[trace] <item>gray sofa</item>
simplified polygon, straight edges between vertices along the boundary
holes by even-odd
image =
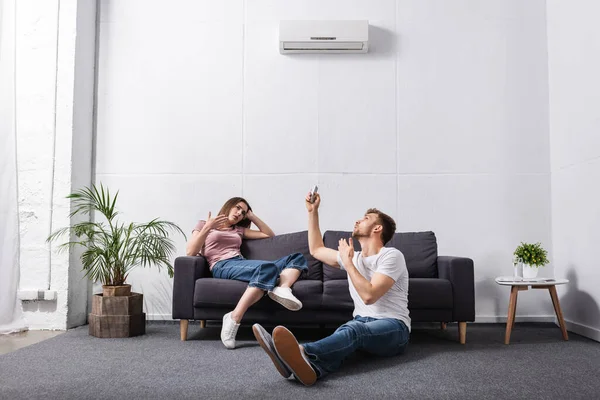
[[[458,257],[438,256],[436,238],[433,232],[412,233],[397,233],[386,246],[398,248],[404,255],[409,273],[409,304],[410,316],[413,322],[441,322],[444,329],[447,322],[458,322],[460,343],[466,342],[466,323],[475,319],[474,283],[474,268],[472,259]],[[299,324],[342,324],[352,318],[353,303],[349,293],[346,272],[322,263],[311,256],[309,252],[307,231],[302,231],[259,240],[244,240],[241,249],[243,256],[249,259],[273,260],[295,252],[302,252],[307,259],[309,268],[292,287],[293,292],[303,304],[303,308],[295,312],[289,311],[266,296],[250,308],[244,316],[244,323]],[[188,320],[199,320],[202,328],[207,320],[222,320],[222,316],[234,308],[247,286],[245,282],[212,278],[208,265],[204,257],[185,256],[175,259],[172,318],[180,319],[181,340],[187,340]],[[325,231],[323,238],[326,247],[337,249],[339,238],[350,238],[351,232]],[[360,251],[360,244],[355,240],[355,249]]]

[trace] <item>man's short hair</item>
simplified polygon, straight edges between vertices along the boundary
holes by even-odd
[[[391,240],[396,230],[396,224],[393,218],[379,210],[375,208],[371,208],[367,210],[366,214],[377,214],[377,223],[382,225],[381,239],[384,245]]]

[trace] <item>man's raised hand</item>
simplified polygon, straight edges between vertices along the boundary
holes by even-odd
[[[338,250],[341,257],[343,261],[349,260],[347,261],[352,261],[352,259],[354,255],[354,250],[352,238],[350,237],[347,242],[343,238],[339,240]]]
[[[320,194],[316,193],[312,194],[310,191],[305,198],[305,205],[309,213],[310,212],[316,211],[319,207],[320,203]],[[312,203],[310,202],[311,198],[311,195],[314,196],[314,202]]]

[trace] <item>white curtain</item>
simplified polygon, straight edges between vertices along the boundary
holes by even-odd
[[[16,0],[0,0],[0,335],[25,330],[26,326],[22,316],[21,304],[17,297],[17,293],[19,282],[19,239],[16,154],[15,109],[15,10]]]

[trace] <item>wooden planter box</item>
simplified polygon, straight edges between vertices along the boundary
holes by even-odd
[[[105,297],[101,294],[94,294],[92,302],[92,312],[88,315],[89,327],[89,334],[96,337],[103,338],[120,338],[131,337],[145,334],[145,313],[143,313],[143,295],[139,293],[131,293],[131,296],[117,296]]]

